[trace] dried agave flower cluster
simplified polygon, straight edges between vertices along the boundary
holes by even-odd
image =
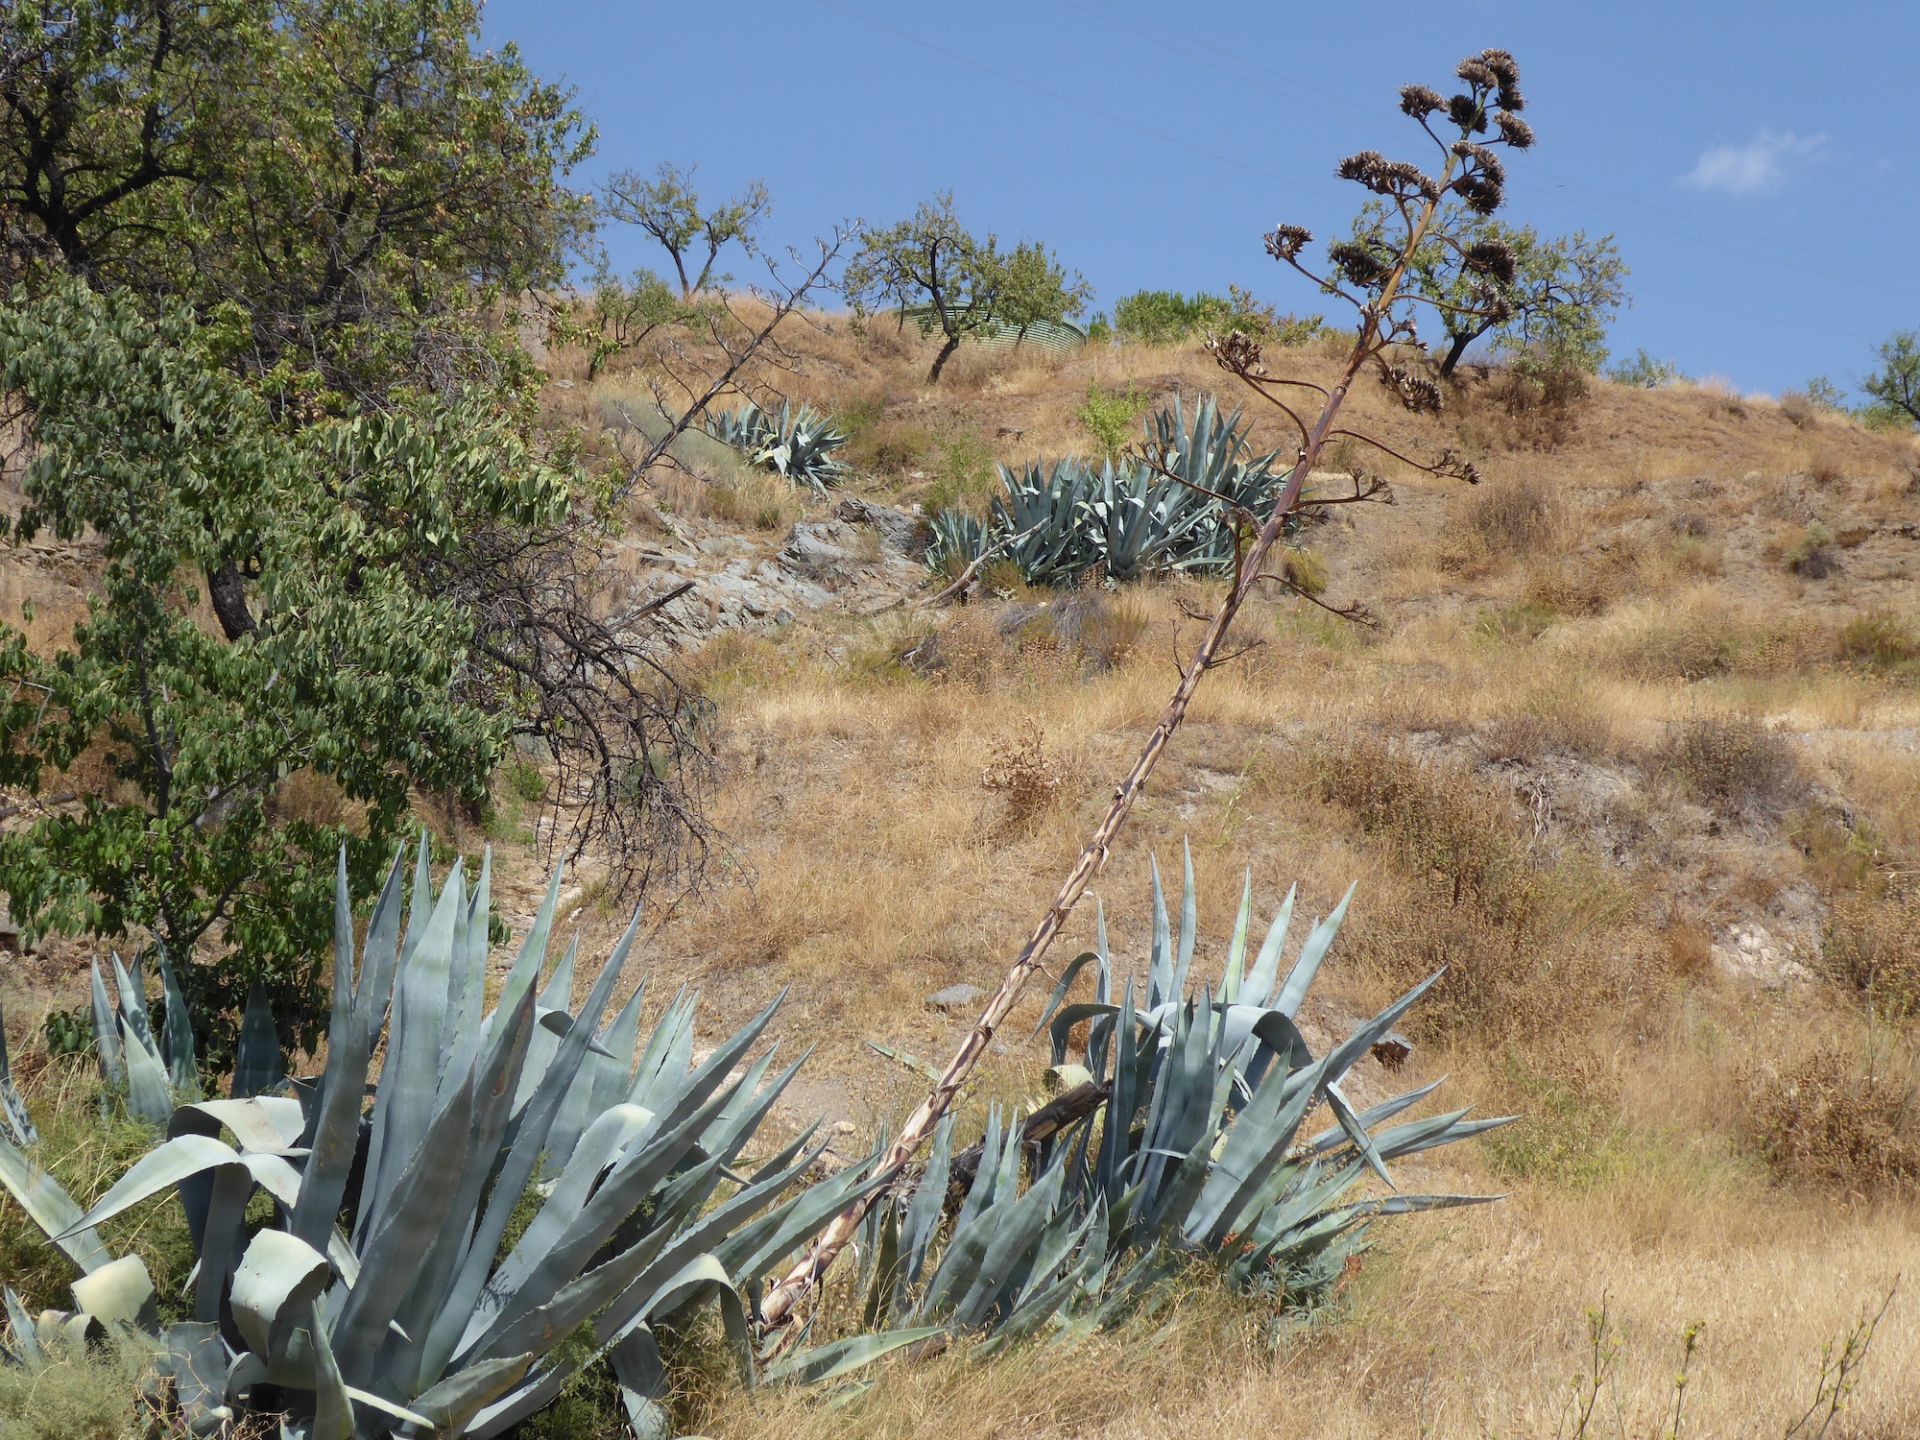
[[[1368,149],[1341,160],[1335,174],[1378,196],[1388,223],[1367,232],[1329,243],[1324,274],[1304,260],[1314,236],[1304,227],[1281,223],[1265,236],[1266,253],[1357,308],[1361,321],[1355,356],[1359,364],[1373,363],[1383,384],[1413,412],[1438,412],[1443,397],[1436,383],[1384,357],[1390,346],[1418,345],[1415,305],[1426,302],[1456,314],[1472,313],[1500,323],[1510,311],[1501,289],[1514,281],[1517,260],[1509,247],[1495,240],[1463,241],[1448,221],[1462,212],[1491,215],[1504,201],[1506,172],[1498,149],[1523,150],[1533,145],[1533,131],[1518,114],[1524,107],[1517,64],[1509,52],[1489,49],[1461,61],[1454,73],[1464,88],[1450,96],[1418,83],[1401,88],[1398,107],[1432,139],[1441,160],[1437,174]],[[1237,332],[1208,339],[1217,363],[1251,385],[1292,419],[1306,447],[1308,424],[1278,394],[1280,387],[1320,388],[1274,377],[1263,365],[1259,346]],[[1424,247],[1438,247],[1472,281],[1465,304],[1401,292],[1408,259]]]

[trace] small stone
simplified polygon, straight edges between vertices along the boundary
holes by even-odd
[[[834,1123],[831,1129],[833,1134],[842,1135],[850,1135],[855,1133],[856,1127],[851,1121],[842,1120]]]
[[[929,1007],[944,1011],[970,1007],[986,997],[987,992],[980,987],[965,983],[960,983],[945,988],[927,997],[926,1003]]]

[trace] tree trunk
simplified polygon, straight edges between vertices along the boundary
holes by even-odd
[[[1439,375],[1443,378],[1451,377],[1465,351],[1483,332],[1467,334],[1452,334],[1450,347],[1439,369]]]
[[[214,611],[229,642],[236,642],[244,636],[254,633],[257,627],[246,602],[244,578],[232,562],[227,562],[218,569],[207,571],[209,593]]]
[[[930,385],[937,383],[946,364],[961,344],[959,336],[949,336],[933,363],[926,381]]]

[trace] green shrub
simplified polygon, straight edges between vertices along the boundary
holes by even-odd
[[[142,1392],[153,1378],[153,1352],[135,1335],[93,1344],[58,1343],[44,1364],[30,1368],[0,1364],[0,1433],[12,1440],[130,1440],[157,1433]]]
[[[1327,331],[1323,317],[1282,314],[1238,286],[1230,286],[1226,297],[1202,291],[1189,295],[1163,290],[1142,290],[1119,300],[1113,310],[1113,328],[1123,337],[1145,344],[1170,344],[1189,340],[1206,331],[1238,329],[1262,343],[1280,346],[1300,345]]]
[[[1843,660],[1872,671],[1903,673],[1920,666],[1920,632],[1909,622],[1883,609],[1856,615],[1843,626],[1837,639]]]
[[[1074,413],[1074,418],[1095,440],[1103,457],[1110,461],[1124,448],[1131,427],[1150,402],[1148,396],[1129,383],[1125,390],[1106,391],[1096,380],[1089,379],[1085,402]]]
[[[985,438],[978,429],[970,426],[950,434],[936,442],[936,478],[925,503],[930,513],[951,509],[973,514],[984,511],[994,489],[996,475],[994,455]]]
[[[1189,296],[1170,291],[1143,290],[1121,298],[1113,308],[1113,325],[1118,334],[1125,338],[1148,344],[1167,344],[1190,338],[1210,317],[1227,312],[1228,302],[1221,297],[1202,292]]]
[[[1790,572],[1808,579],[1822,579],[1832,574],[1836,566],[1832,551],[1835,537],[1830,529],[1820,521],[1812,521],[1782,546],[1781,559]]]
[[[1638,388],[1657,389],[1684,382],[1687,378],[1675,363],[1655,358],[1643,347],[1630,359],[1614,366],[1608,372],[1608,376],[1614,383]]]

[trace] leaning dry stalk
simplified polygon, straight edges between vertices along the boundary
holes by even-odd
[[[910,1116],[880,1162],[880,1170],[899,1170],[932,1132],[963,1085],[1108,854],[1109,847],[1129,815],[1170,740],[1183,721],[1203,676],[1217,661],[1224,640],[1240,608],[1261,576],[1264,559],[1281,537],[1356,374],[1380,348],[1382,320],[1394,302],[1409,258],[1423,242],[1439,202],[1428,200],[1395,267],[1374,304],[1363,313],[1358,339],[1307,438],[1270,516],[1239,561],[1233,581],[1182,674],[1180,682],[1115,795],[1111,805],[983,1013],[926,1097]],[[818,1282],[880,1197],[873,1193],[843,1211],[818,1238],[809,1252],[763,1299],[760,1318],[768,1328],[785,1324],[799,1300]],[[1453,171],[1451,160],[1442,175],[1441,190]]]

